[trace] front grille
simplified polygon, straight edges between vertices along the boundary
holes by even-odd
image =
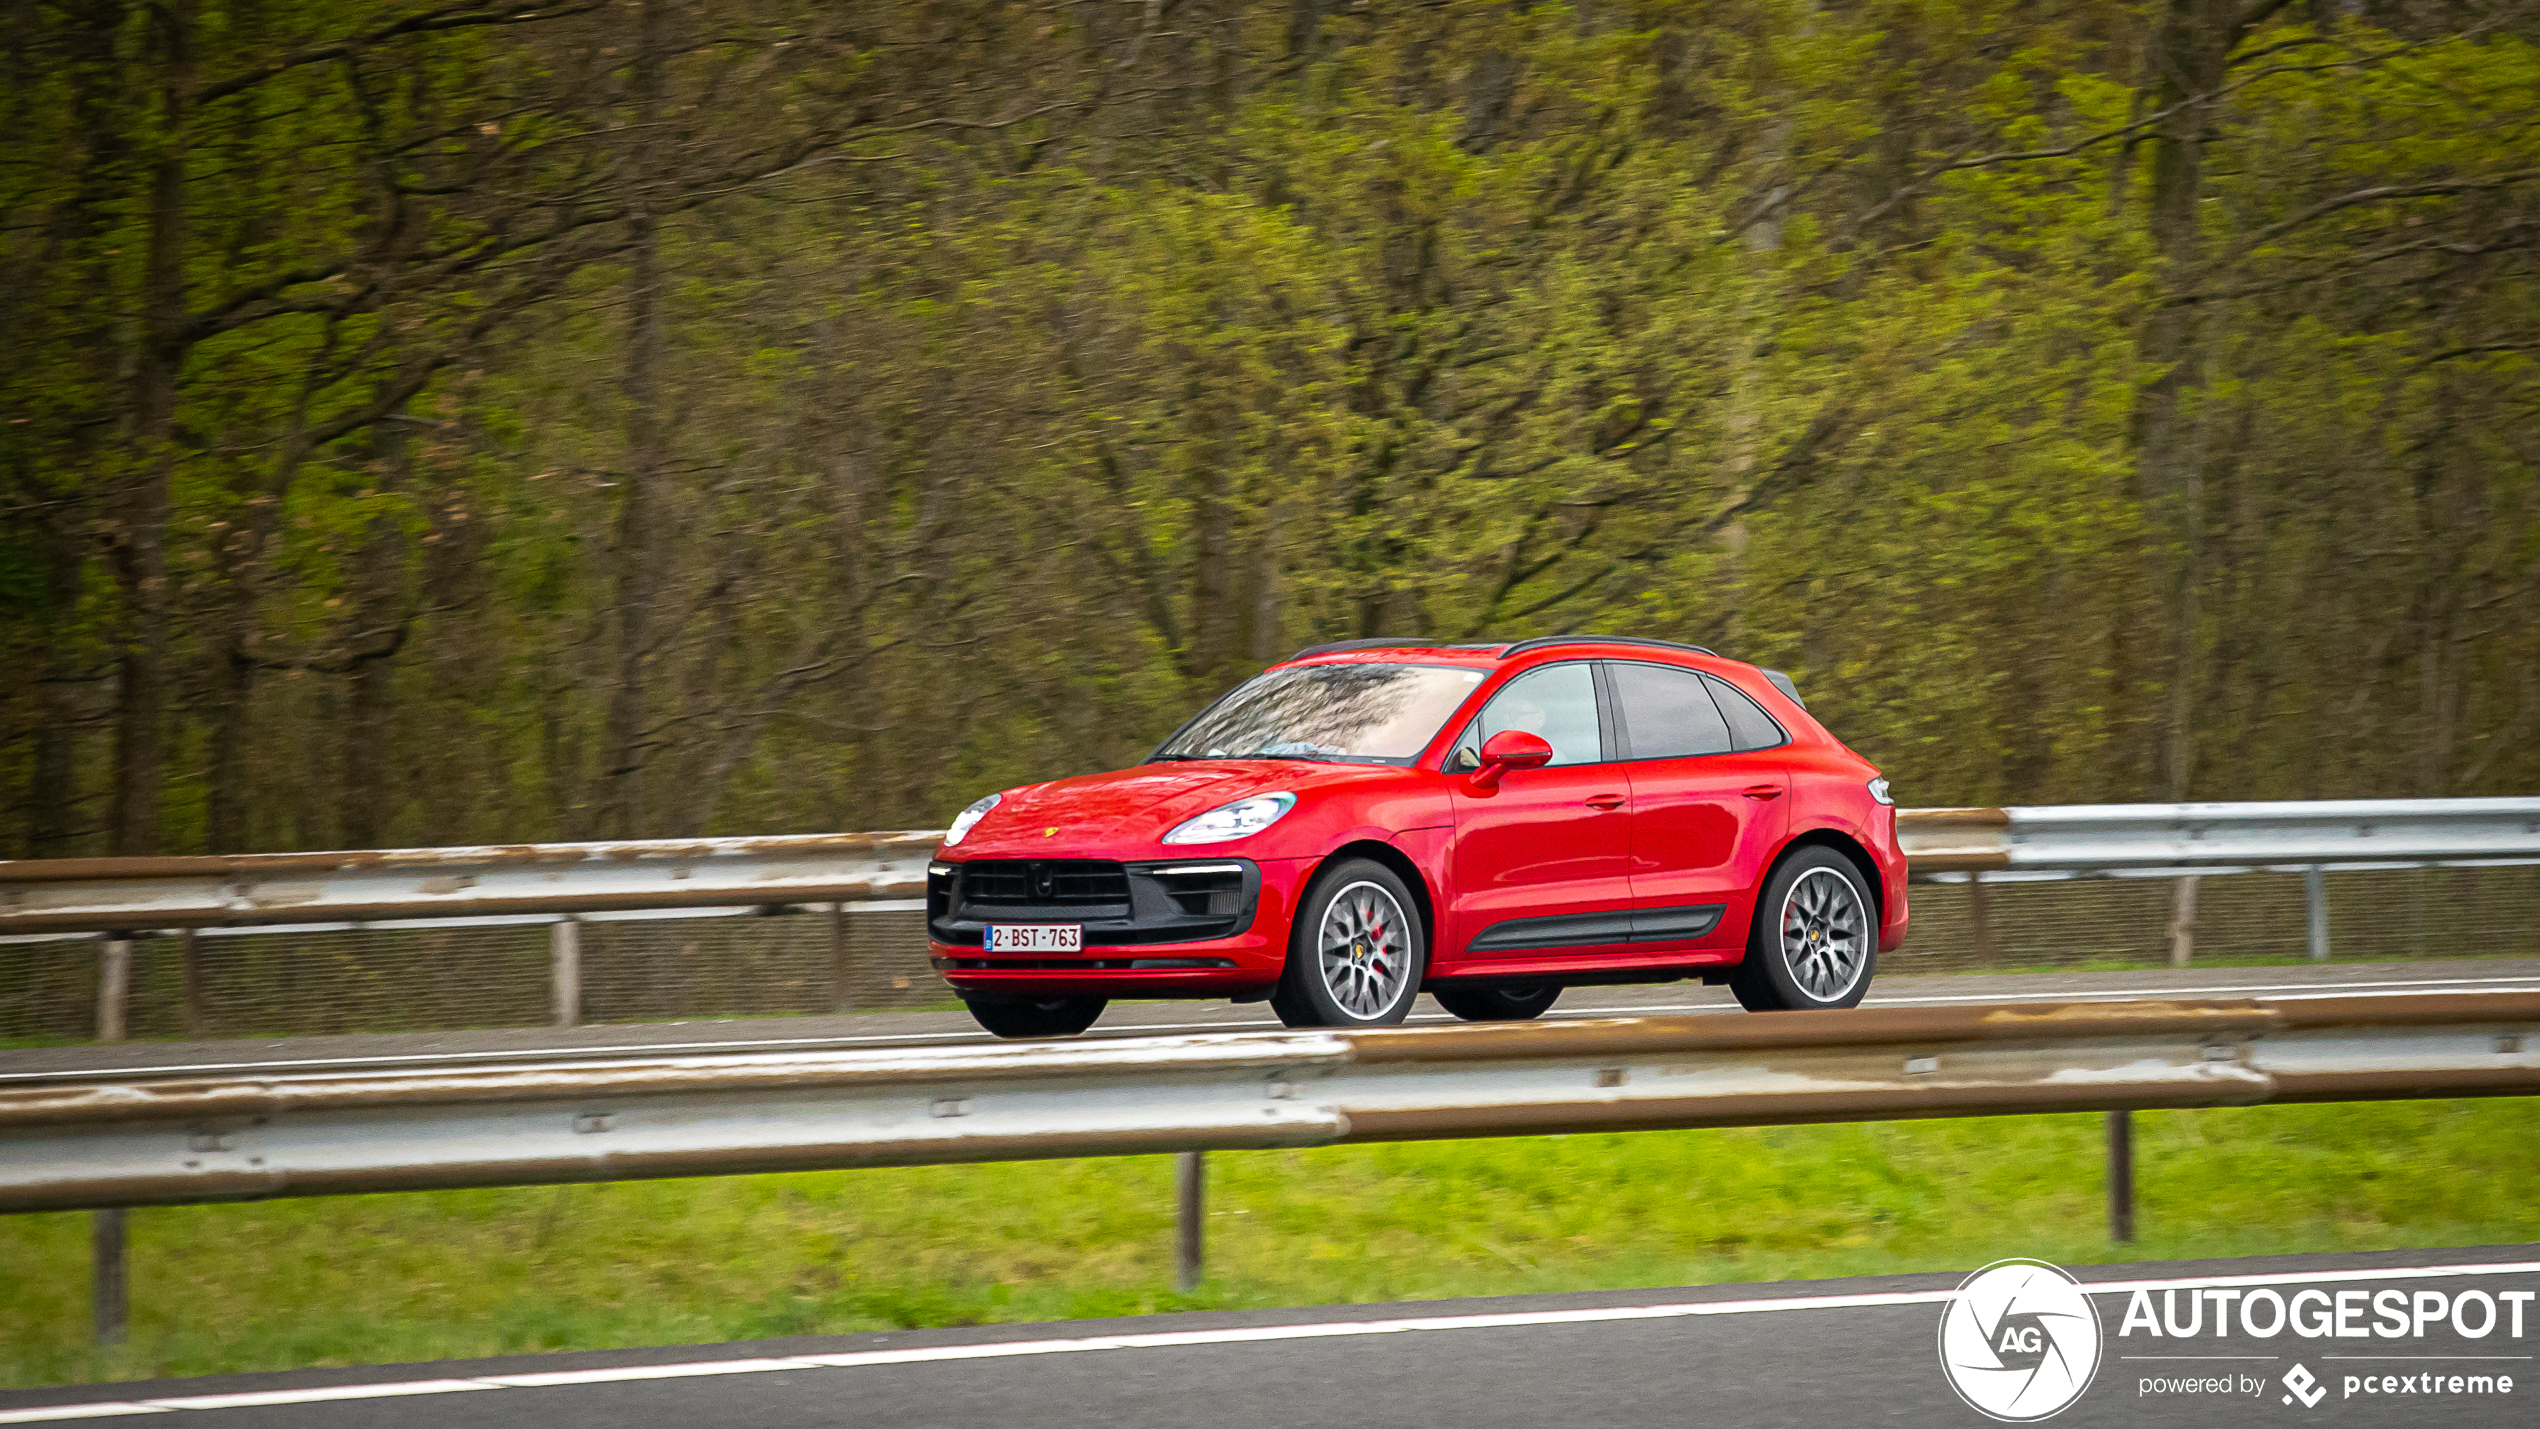
[[[1130,900],[1128,877],[1124,867],[1117,862],[1086,860],[985,860],[962,865],[962,894],[965,904],[987,907],[1029,906],[1039,908],[1085,907],[1097,905],[1126,905]]]
[[[984,859],[929,867],[928,915],[932,940],[951,946],[981,947],[984,927],[991,924],[1070,923],[1081,925],[1086,948],[1206,941],[1239,933],[1250,924],[1259,889],[1259,868],[1245,859],[1144,862],[1130,867],[1114,861],[1073,859],[1032,860]]]

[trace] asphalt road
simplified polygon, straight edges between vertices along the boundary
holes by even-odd
[[[159,1076],[286,1068],[305,1070],[576,1056],[647,1056],[680,1051],[736,1051],[992,1042],[963,1011],[673,1022],[560,1029],[541,1028],[0,1050],[0,1084],[113,1074]],[[2270,998],[2540,990],[2540,959],[2471,960],[1996,975],[1966,974],[1879,978],[1864,1005],[1901,1007],[2023,1001],[2110,1000],[2171,997]],[[1088,1037],[1275,1030],[1281,1025],[1263,1004],[1190,1001],[1123,1003],[1110,1008]],[[1572,989],[1545,1020],[1619,1015],[1733,1013],[1739,1010],[1727,990],[1684,982],[1646,986]],[[1409,1020],[1416,1025],[1454,1022],[1424,995]]]
[[[203,1422],[225,1429],[309,1429],[355,1423],[387,1429],[599,1429],[603,1426],[709,1425],[740,1429],[1026,1425],[1043,1429],[1186,1424],[1238,1429],[1330,1425],[1532,1429],[1699,1425],[1978,1425],[1988,1422],[1956,1397],[1941,1368],[1938,1330],[1957,1276],[1921,1275],[991,1327],[170,1381],[0,1393],[0,1423],[79,1419]],[[2540,1421],[2540,1305],[2524,1294],[2519,1337],[2499,1306],[2505,1292],[2540,1292],[2540,1245],[2088,1267],[2078,1272],[2098,1317],[2096,1377],[2056,1424],[2215,1427],[2253,1422],[2523,1426]],[[2134,1287],[2145,1289],[2147,1309],[2181,1319],[2190,1293],[2219,1283],[2254,1300],[2263,1288],[2288,1301],[2353,1299],[2359,1335],[2251,1334],[2156,1336],[2126,1322]],[[2494,1326],[2473,1339],[2443,1318],[2394,1338],[2374,1337],[2371,1298],[2385,1291],[2412,1307],[2485,1301]],[[2509,1377],[2477,1392],[2468,1376]]]

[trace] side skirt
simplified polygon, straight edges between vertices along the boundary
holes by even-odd
[[[1596,986],[1668,982],[1699,977],[1707,983],[1725,981],[1728,971],[1744,958],[1742,948],[1638,954],[1617,950],[1608,954],[1461,962],[1426,979],[1423,987],[1526,982],[1553,982],[1568,986]]]

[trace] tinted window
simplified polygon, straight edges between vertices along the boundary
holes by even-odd
[[[1510,729],[1522,730],[1543,737],[1554,748],[1553,766],[1598,762],[1602,757],[1598,715],[1591,665],[1585,661],[1547,666],[1519,676],[1493,697],[1479,720],[1479,738],[1486,741],[1491,735]]]
[[[1625,739],[1633,759],[1665,758],[1722,753],[1733,749],[1731,730],[1700,675],[1694,671],[1655,665],[1617,662],[1608,667],[1621,710]]]
[[[1154,759],[1284,758],[1405,763],[1418,754],[1483,677],[1479,671],[1445,666],[1380,663],[1349,663],[1293,667],[1266,672],[1227,694],[1156,751]]]
[[[1787,742],[1788,737],[1779,725],[1757,704],[1733,685],[1716,677],[1706,675],[1702,677],[1711,687],[1720,711],[1726,720],[1738,752],[1776,747]]]

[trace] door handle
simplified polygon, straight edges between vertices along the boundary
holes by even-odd
[[[1761,801],[1768,801],[1779,797],[1784,792],[1781,786],[1760,784],[1746,787],[1742,792],[1746,798]]]
[[[1624,804],[1626,796],[1619,794],[1603,793],[1587,797],[1584,802],[1587,806],[1601,810],[1610,811],[1618,808]]]

